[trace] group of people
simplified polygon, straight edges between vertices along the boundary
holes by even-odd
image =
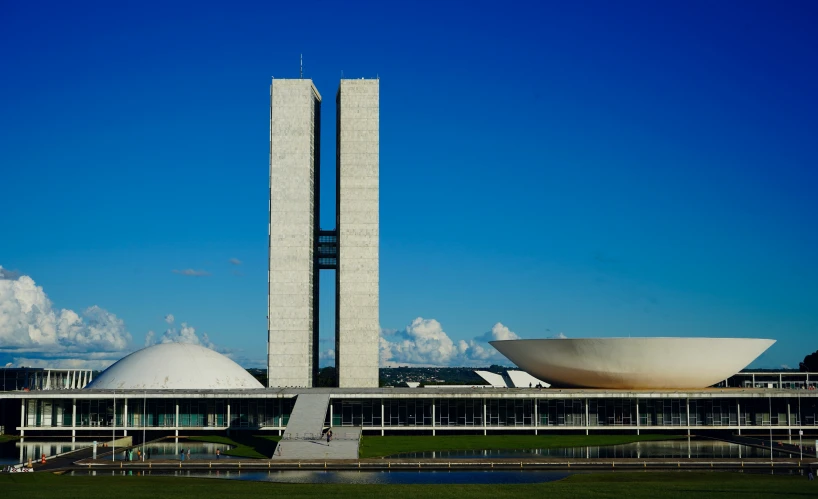
[[[143,452],[139,449],[135,449],[137,461],[142,461],[150,459],[150,455],[148,451]],[[134,449],[130,449],[123,451],[124,460],[125,459],[129,461],[133,461],[134,453]]]

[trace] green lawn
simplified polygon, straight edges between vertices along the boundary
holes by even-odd
[[[414,499],[433,496],[437,499],[485,498],[490,499],[517,498],[625,498],[632,499],[651,498],[756,498],[817,497],[818,484],[798,476],[778,476],[729,473],[650,472],[646,473],[603,473],[574,475],[562,481],[538,484],[504,485],[370,485],[344,484],[287,484],[226,480],[164,477],[76,477],[37,473],[0,475],[0,488],[4,497],[34,499],[40,498],[83,499],[100,497],[170,499],[184,497],[229,499],[234,497],[269,496],[293,498],[309,497]]]
[[[557,448],[615,445],[641,441],[651,441],[685,438],[687,436],[669,435],[540,435],[462,435],[458,436],[363,436],[359,457],[365,458],[391,456],[397,453],[454,450],[491,450],[514,449]]]
[[[232,456],[259,459],[264,459],[272,457],[277,443],[281,438],[278,436],[239,434],[235,434],[230,437],[213,435],[188,437],[188,440],[206,442],[219,443],[236,446],[224,452],[224,454]]]

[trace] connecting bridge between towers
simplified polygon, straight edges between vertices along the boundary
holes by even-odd
[[[338,270],[338,234],[337,230],[319,230],[315,253],[315,264],[319,270]]]

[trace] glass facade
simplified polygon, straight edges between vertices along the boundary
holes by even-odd
[[[579,429],[608,428],[694,428],[813,427],[818,426],[818,396],[776,397],[638,398],[462,397],[452,397],[331,399],[325,421],[327,425],[361,427],[365,429],[544,429],[572,428]],[[296,398],[251,398],[233,399],[181,398],[127,398],[76,399],[76,425],[73,418],[74,398],[23,399],[21,416],[25,428],[53,428],[70,427],[79,429],[99,427],[138,428],[257,428],[282,429],[287,425]]]
[[[76,399],[76,428],[111,427],[117,427],[140,428],[196,427],[205,428],[239,428],[286,427],[295,399],[242,399],[238,400],[204,399],[128,399],[126,412],[126,399],[118,398],[115,403],[113,399]],[[72,427],[73,399],[27,399],[25,403],[24,421],[27,428],[46,427]],[[228,416],[228,404],[231,410]]]

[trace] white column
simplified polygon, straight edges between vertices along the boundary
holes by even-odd
[[[123,436],[127,436],[127,432],[128,422],[127,420],[128,416],[128,401],[127,397],[124,401],[123,423]]]
[[[741,401],[737,400],[737,417],[738,431],[738,435],[741,435],[741,413],[740,402]]]
[[[536,399],[533,399],[534,407],[534,419],[535,435],[538,435],[538,425],[539,421],[538,414],[538,399],[534,398]]]
[[[228,434],[231,423],[231,407],[228,399],[226,406],[227,404],[227,415],[226,428],[228,428]],[[282,416],[282,424],[283,422],[283,414]],[[283,408],[283,403],[282,406]]]
[[[788,434],[789,444],[792,444],[791,425],[792,427],[791,417],[791,413],[790,404],[788,400],[787,405],[787,426],[788,426],[787,430]]]
[[[586,397],[585,402],[585,417],[586,435],[589,435],[590,420],[589,415],[589,401]]]
[[[93,377],[92,371],[90,370],[89,369],[87,379],[88,377],[88,383],[90,383],[92,381]]]
[[[175,419],[174,424],[176,428],[176,430],[175,434],[178,438],[179,421],[180,423],[179,416],[179,406],[178,399],[176,399],[175,402]]]
[[[47,376],[45,385],[44,389],[46,390],[50,390],[50,385],[51,381],[50,379],[51,369],[47,370]]]
[[[484,435],[488,434],[487,433],[487,428],[486,430],[487,424],[487,417],[486,400],[487,399],[483,398],[483,417]]]
[[[75,442],[76,432],[76,398],[72,399],[72,442]]]
[[[20,429],[20,433],[21,437],[24,436],[25,420],[25,413],[26,401],[25,399],[21,399],[21,410]]]
[[[690,419],[689,402],[689,398],[686,398],[686,406],[687,426],[687,431],[688,437],[689,437],[691,433],[690,426],[691,428]]]
[[[638,398],[635,399],[636,407],[636,419],[637,435],[641,434],[640,433],[640,428],[639,430],[640,422],[640,418],[639,405]]]
[[[334,420],[333,418],[334,416],[333,406],[331,400],[330,401],[329,407],[330,413],[330,428],[332,427]]]
[[[385,412],[384,409],[384,402],[382,398],[381,400],[381,436],[384,436],[384,428],[385,424],[384,417]]]

